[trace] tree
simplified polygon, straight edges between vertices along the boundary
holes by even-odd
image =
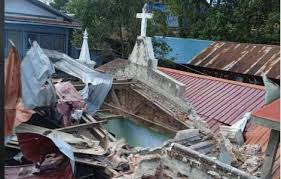
[[[67,11],[76,15],[74,17],[82,23],[82,29],[87,28],[89,34],[90,46],[95,49],[106,50],[109,41],[112,45],[112,43],[117,44],[114,50],[120,53],[122,57],[127,57],[131,51],[136,40],[137,35],[140,34],[140,20],[136,18],[136,13],[141,12],[142,8],[146,2],[145,0],[76,0],[71,0],[67,5]],[[167,30],[165,20],[165,16],[160,13],[156,13],[153,19],[149,21],[148,30],[148,34],[157,35],[161,35],[165,34]],[[77,45],[81,43],[80,39],[82,38],[82,31],[74,33],[73,43]]]
[[[51,6],[58,10],[63,11],[64,11],[64,7],[65,7],[69,0],[55,0],[49,4],[51,5]]]
[[[180,36],[185,37],[215,40],[230,41],[252,43],[279,44],[280,38],[279,34],[280,32],[280,22],[279,18],[280,14],[280,5],[278,0],[219,0],[213,1],[209,4],[204,1],[182,0],[165,0],[170,5],[168,6],[171,11],[179,16],[181,22],[186,20],[187,27],[182,23],[180,23],[180,27],[181,31]]]

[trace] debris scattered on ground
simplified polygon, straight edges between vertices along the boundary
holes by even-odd
[[[21,77],[20,73],[20,63],[15,47],[10,51],[9,62],[5,70],[5,85],[9,86],[15,93],[8,93],[7,98],[9,102],[5,104],[5,122],[8,121],[7,129],[5,125],[5,135],[10,137],[7,141],[7,147],[19,150],[12,158],[20,165],[14,166],[5,166],[6,178],[34,178],[38,179],[53,178],[75,178],[74,162],[95,170],[85,174],[93,177],[94,173],[98,173],[105,178],[125,179],[138,178],[192,178],[197,177],[204,178],[208,177],[217,178],[242,176],[249,179],[253,175],[258,176],[260,167],[263,160],[260,146],[243,145],[239,147],[232,143],[237,137],[237,131],[227,130],[226,134],[235,134],[230,136],[226,135],[214,136],[202,121],[193,114],[188,115],[182,111],[174,104],[144,85],[133,83],[132,90],[144,96],[149,101],[176,118],[183,130],[179,131],[174,130],[175,137],[167,141],[159,148],[141,148],[128,145],[124,139],[117,139],[101,126],[112,117],[96,118],[94,115],[101,106],[111,87],[113,80],[109,74],[102,74],[78,62],[66,55],[52,50],[42,50],[35,41],[21,64]],[[81,81],[83,89],[79,92],[72,83],[63,79],[53,80],[52,76],[56,68]],[[30,118],[38,115],[43,119],[36,123]],[[23,95],[21,100],[20,88],[21,81]],[[163,127],[170,127],[169,124],[158,124]],[[245,128],[246,122],[242,122],[242,128]],[[16,79],[16,83],[11,83],[12,78]],[[14,131],[16,136],[11,137]],[[121,116],[114,114],[110,116]]]

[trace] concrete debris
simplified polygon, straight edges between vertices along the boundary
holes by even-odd
[[[220,154],[219,159],[220,161],[229,165],[230,165],[235,162],[237,162],[237,160],[236,156],[234,152],[234,147],[231,143],[230,140],[221,135],[220,134],[218,141],[219,139],[220,150]]]
[[[133,160],[131,155],[131,159],[129,159],[129,157],[132,152],[136,152],[136,150],[131,147],[129,147],[126,143],[124,139],[122,139],[115,142],[112,142],[108,148],[107,152],[110,153],[107,157],[112,163],[113,167],[115,170],[124,172],[130,170],[129,160]]]
[[[153,156],[148,155],[148,156],[143,157],[136,167],[132,176],[132,177],[137,179],[146,178],[151,178],[160,179],[161,177],[161,156],[159,155],[151,155]]]
[[[251,113],[245,113],[245,114],[242,119],[241,119],[235,123],[231,126],[220,126],[220,134],[229,139],[230,141],[235,143],[239,145],[239,146],[243,145],[244,141],[244,137],[243,134],[244,130],[246,127],[248,120],[250,119]]]
[[[223,136],[220,137],[221,141],[219,160],[226,164],[234,166],[253,175],[253,176],[257,176],[259,175],[259,171],[262,165],[263,161],[263,156],[260,145],[243,145],[240,147],[237,146],[232,144],[228,139]]]
[[[260,170],[264,160],[263,154],[260,145],[243,145],[237,149],[237,154],[240,164],[239,168],[255,176],[259,176],[260,174]]]
[[[252,156],[261,155],[262,152],[261,147],[261,146],[257,144],[253,145],[251,145],[247,144],[249,145],[244,145],[242,146],[238,149],[239,153],[240,153],[247,156],[248,157]]]
[[[199,135],[199,129],[187,129],[185,130],[184,130],[177,132],[176,137],[175,135],[174,140],[183,140],[195,137],[198,137]]]
[[[244,139],[242,131],[238,128],[234,128],[230,126],[220,126],[220,134],[224,136],[224,137],[228,139],[232,142],[237,144],[241,146],[242,144],[243,146],[244,140]]]
[[[263,162],[263,158],[257,156],[253,156],[251,157],[246,160],[245,161],[241,167],[241,169],[244,169],[242,170],[249,172],[247,173],[253,174],[262,166]]]
[[[196,114],[191,105],[181,99],[183,85],[157,70],[157,59],[155,59],[149,38],[143,37],[138,39],[130,58],[129,67],[123,72],[134,73],[128,76],[135,77],[138,81],[113,87],[120,113],[115,111],[104,101],[112,86],[113,79],[111,75],[100,73],[62,53],[50,50],[42,50],[35,41],[21,64],[22,74],[20,81],[19,67],[20,63],[15,48],[12,49],[9,56],[11,65],[7,67],[5,81],[15,92],[13,95],[9,93],[8,103],[4,105],[8,123],[5,127],[6,146],[18,150],[8,162],[16,162],[17,167],[5,166],[6,178],[30,178],[40,179],[55,178],[59,179],[64,178],[71,179],[78,175],[77,168],[80,167],[88,171],[80,178],[96,178],[135,179],[189,178],[193,179],[202,178],[235,178],[256,179],[255,175],[259,174],[262,161],[260,146],[244,145],[240,147],[230,143],[234,141],[241,145],[242,132],[246,124],[246,120],[241,121],[233,127],[239,131],[226,128],[218,136],[214,136],[202,121]],[[114,134],[106,131],[103,124],[118,117],[130,114],[137,117],[138,109],[146,105],[149,106],[146,114],[156,116],[150,120],[143,118],[138,121],[145,124],[153,122],[153,130],[173,131],[169,137],[175,137],[166,141],[160,148],[143,148],[131,146],[123,139],[116,139]],[[84,87],[79,93],[71,81],[59,80],[52,80],[51,76],[55,71],[54,67],[81,81]],[[128,86],[140,98],[133,98],[141,101],[140,105],[125,97],[122,102],[118,89]],[[136,105],[134,110],[124,108],[126,100]],[[24,93],[21,102],[20,89],[20,82],[24,84],[21,92]],[[9,137],[14,129],[18,137]],[[11,84],[13,75],[17,79],[15,84]],[[165,85],[154,89],[160,82]],[[106,111],[103,116],[99,117],[100,111]],[[164,87],[169,88],[165,93]],[[168,116],[166,119],[162,113]],[[134,70],[139,71],[136,75]]]
[[[243,171],[237,169],[229,165],[227,165],[203,154],[202,154],[180,144],[174,143],[171,146],[162,148],[159,152],[154,154],[148,153],[137,157],[134,163],[135,166],[131,172],[127,172],[114,177],[115,179],[148,178],[152,179],[173,178],[189,178],[194,179],[203,178],[222,179],[238,178],[257,179],[257,178]]]

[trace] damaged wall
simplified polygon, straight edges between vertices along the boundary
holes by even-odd
[[[154,54],[151,39],[150,37],[138,37],[134,48],[129,58],[129,64],[119,68],[118,67],[110,71],[114,78],[121,79],[136,79],[141,82],[148,86],[162,96],[168,101],[182,111],[189,115],[189,119],[195,122],[196,127],[204,130],[205,131],[209,131],[206,126],[206,124],[199,119],[194,110],[191,104],[184,100],[183,96],[185,89],[185,85],[157,69],[158,60],[154,56]]]
[[[156,153],[152,151],[146,154],[147,155],[140,156],[139,161],[130,177],[124,177],[127,178],[154,178],[169,179],[173,178],[182,179],[196,179],[200,178],[205,179],[252,179],[258,179],[258,178],[238,169],[213,159],[212,158],[188,148],[180,144],[173,143],[170,147],[157,152]]]
[[[103,106],[105,108],[109,108],[117,113],[121,114],[123,116],[131,117],[146,124],[159,130],[160,125],[160,131],[165,131],[169,133],[175,134],[176,131],[181,130],[188,128],[193,126],[188,126],[188,119],[187,115],[181,114],[178,112],[174,112],[165,105],[159,101],[156,97],[149,99],[142,95],[143,90],[139,87],[117,88],[115,85],[107,97],[105,102]],[[147,94],[149,92],[143,92]]]

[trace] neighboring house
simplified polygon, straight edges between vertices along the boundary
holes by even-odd
[[[196,56],[209,46],[209,45],[213,43],[213,41],[205,40],[189,39],[170,37],[165,37],[155,36],[155,39],[164,42],[170,47],[172,51],[171,51],[163,57],[166,59],[173,59],[173,63],[174,62],[178,64],[184,64],[188,63]]]
[[[150,12],[155,11],[159,11],[165,13],[169,12],[164,4],[160,2],[150,2],[146,5],[148,5],[148,9]],[[179,26],[178,17],[173,15],[172,13],[168,13],[167,18],[166,16],[166,21],[168,28],[178,28]]]
[[[5,54],[6,56],[10,46],[8,39],[12,40],[16,46],[22,58],[30,47],[29,38],[31,42],[32,41],[36,40],[42,48],[50,49],[59,51],[71,55],[70,35],[73,29],[80,27],[79,23],[74,21],[73,19],[66,15],[45,4],[40,1],[36,0],[5,0]]]
[[[201,74],[206,74],[217,77],[238,81],[242,81],[247,83],[262,84],[261,74],[263,73],[280,85],[280,46],[275,45],[255,44],[228,42],[216,41],[202,40],[167,37],[157,37],[155,38],[165,42],[169,45],[172,51],[165,55],[165,59],[170,59],[177,64],[177,68],[184,70],[181,66],[184,65],[193,72],[198,72]]]
[[[275,45],[257,44],[240,43],[232,42],[221,42],[217,41],[212,43],[209,47],[196,56],[190,63],[190,65],[198,66],[207,70],[219,71],[230,72],[234,73],[239,74],[242,78],[246,76],[256,76],[260,77],[263,72],[270,78],[275,80],[280,81],[280,46]]]

